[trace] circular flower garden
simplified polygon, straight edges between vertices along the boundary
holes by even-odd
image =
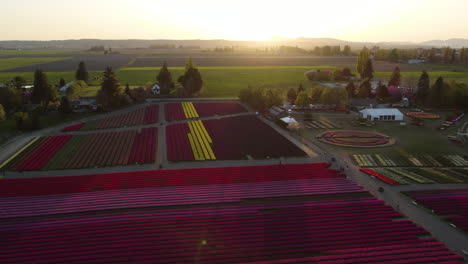
[[[430,113],[420,112],[408,112],[407,111],[406,116],[417,118],[424,119],[439,119],[440,117],[440,115]]]
[[[375,133],[362,131],[357,131],[346,130],[342,131],[333,131],[325,132],[318,136],[319,141],[326,143],[340,146],[353,147],[382,147],[389,146],[395,144],[395,139],[382,134]]]

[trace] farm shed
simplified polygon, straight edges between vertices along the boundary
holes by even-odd
[[[371,108],[373,109],[365,109],[360,111],[360,116],[367,119],[371,121],[402,121],[403,119],[403,115],[398,109],[394,108],[389,108],[377,109]]]
[[[278,118],[286,117],[288,115],[285,110],[277,106],[274,106],[268,110],[268,112],[271,117],[276,119],[276,118],[280,119]]]

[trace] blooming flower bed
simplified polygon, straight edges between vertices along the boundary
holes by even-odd
[[[464,170],[437,168],[404,168],[406,169],[398,168],[374,168],[370,169],[366,168],[363,168],[360,170],[383,181],[390,184],[395,185],[387,180],[389,179],[398,183],[396,184],[420,184],[443,183],[468,183],[468,170]]]
[[[247,111],[241,104],[233,102],[194,102],[196,103],[188,102],[183,102],[179,103],[165,103],[165,116],[167,121],[181,120],[194,118],[211,116],[220,115],[226,115],[247,112]]]
[[[343,131],[335,131],[325,132],[318,136],[318,139],[323,142],[335,145],[353,147],[379,147],[388,146],[394,144],[395,140],[387,136],[381,134],[361,131],[354,131],[347,130]]]
[[[423,155],[419,156],[407,155],[403,155],[396,157],[390,157],[386,155],[382,154],[355,154],[351,156],[360,167],[468,167],[468,161],[466,158],[459,155],[445,155],[439,156]]]
[[[80,135],[69,135],[41,138],[24,150],[18,155],[4,166],[6,169],[15,171],[32,170],[47,170],[114,166],[123,165],[149,163],[154,162],[157,148],[157,128],[143,128],[140,133],[136,130]]]
[[[61,132],[66,132],[82,130],[90,130],[101,129],[116,128],[143,125],[157,123],[159,118],[159,105],[155,104],[157,105],[152,105],[122,114],[115,115],[110,117],[84,123],[81,123],[63,128]]]
[[[167,140],[167,150],[168,160],[173,161],[212,160],[231,160],[248,159],[248,156],[259,159],[283,157],[305,156],[304,152],[270,127],[262,122],[256,116],[239,116],[235,117],[192,122],[167,126],[166,130]]]
[[[423,119],[439,119],[440,117],[440,115],[436,114],[421,112],[408,112],[404,115],[408,116]]]

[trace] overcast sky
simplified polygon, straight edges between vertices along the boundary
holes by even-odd
[[[166,0],[73,0],[0,0],[2,13],[0,17],[0,40],[53,40],[91,38],[108,39],[218,39],[241,40],[267,40],[274,36],[319,38],[328,37],[354,41],[411,41],[416,42],[437,39],[468,38],[468,0],[332,0],[328,1],[296,0],[281,1],[247,0],[224,1],[220,0],[180,0],[176,1]]]

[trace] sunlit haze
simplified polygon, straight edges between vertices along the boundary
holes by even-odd
[[[200,0],[196,1],[112,0],[84,0],[80,1],[58,0],[17,0],[13,1],[2,1],[2,13],[0,20],[2,27],[0,40],[45,40],[90,38],[109,39],[217,39],[240,40],[268,40],[275,36],[320,38],[325,37],[336,38],[353,41],[423,41],[435,39],[468,38],[468,17],[466,13],[468,1],[464,0],[408,0],[380,1],[366,0],[304,1],[300,0],[284,1],[245,0],[231,1]]]

